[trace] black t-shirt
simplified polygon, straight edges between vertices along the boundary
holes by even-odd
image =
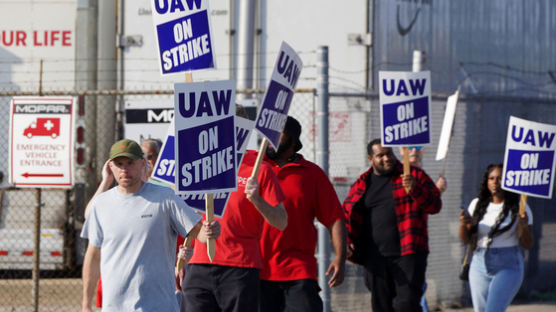
[[[365,218],[365,228],[370,229],[367,233],[371,248],[379,251],[384,256],[400,256],[400,247],[399,234],[397,224],[397,218],[395,212],[395,203],[392,191],[391,176],[377,175],[373,173],[369,177],[367,183],[368,186],[364,196]]]

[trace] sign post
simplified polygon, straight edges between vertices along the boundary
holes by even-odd
[[[251,177],[257,177],[261,163],[269,143],[277,150],[280,138],[286,122],[288,113],[302,68],[303,64],[298,54],[286,43],[282,42],[278,58],[275,64],[269,85],[266,91],[255,122],[255,127],[260,134],[264,137],[253,170]]]
[[[556,125],[551,125],[530,121],[512,116],[510,116],[508,128],[504,161],[504,168],[502,178],[502,189],[514,192],[521,194],[519,215],[524,215],[527,196],[551,199],[554,182],[554,171],[556,167]]]
[[[213,81],[215,82],[191,83],[178,83],[174,85],[175,98],[175,137],[174,144],[176,163],[175,191],[179,194],[186,194],[190,195],[205,194],[206,202],[206,220],[210,222],[215,212],[209,210],[214,207],[211,199],[214,193],[231,192],[237,189],[235,129],[234,122],[235,108],[234,104],[235,94],[234,81]],[[207,249],[211,261],[214,255],[214,241],[208,240]]]
[[[161,152],[154,166],[152,178],[161,182],[167,183],[173,187],[175,182],[174,133],[175,132],[173,122],[169,127],[167,136],[161,149]],[[230,193],[216,193],[216,199],[212,198],[210,201],[213,207],[210,206],[209,200],[201,198],[203,197],[189,194],[181,195],[185,202],[191,207],[200,211],[205,209],[205,213],[212,213],[217,216],[222,217],[230,195]],[[253,128],[254,122],[249,120],[235,115],[236,152],[237,168],[239,168],[246,150]],[[187,236],[182,246],[191,247],[193,238]],[[180,271],[184,264],[182,260],[178,259],[176,266],[176,272]],[[212,208],[212,212],[208,211]]]
[[[403,146],[403,154],[404,174],[409,174],[410,170],[409,162],[408,145],[426,145],[430,144],[430,104],[431,100],[430,71],[414,72],[399,72],[379,71],[379,77],[380,91],[379,96],[381,120],[381,138],[383,146]]]

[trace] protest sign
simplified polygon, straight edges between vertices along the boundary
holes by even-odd
[[[45,188],[50,187],[63,188],[69,188],[73,186],[74,182],[75,107],[76,99],[69,97],[14,97],[11,102],[10,109],[9,183],[19,187],[36,187]]]
[[[239,170],[240,165],[246,150],[248,140],[253,128],[253,121],[236,116],[236,131],[237,163],[237,170]],[[214,193],[214,215],[221,217],[223,217],[228,200],[230,196],[229,192]],[[205,194],[179,194],[183,198],[188,205],[203,212],[205,208]]]
[[[379,71],[379,77],[380,91],[379,96],[381,119],[381,137],[383,146],[394,146],[425,145],[430,143],[430,110],[431,80],[429,71],[417,72],[399,72]]]
[[[556,144],[556,126],[530,121],[512,116],[510,116],[509,124],[508,128],[504,161],[504,168],[502,178],[502,188],[506,190],[536,197],[545,198],[551,198],[553,189],[554,179]]]
[[[211,82],[188,83],[178,83],[174,84],[175,102],[174,112],[175,120],[175,140],[174,144],[176,157],[176,192],[193,194],[227,192],[234,191],[237,187],[237,171],[234,117],[235,113],[234,101],[235,97],[235,85],[233,81],[209,81]]]
[[[187,71],[211,68],[215,68],[215,60],[212,41],[208,0],[151,0],[153,20],[158,46],[160,67],[162,75]]]
[[[168,186],[174,185],[175,181],[175,167],[174,126],[172,122],[168,129],[168,133],[161,150],[159,157],[156,162],[154,168],[151,178],[158,181],[168,184]],[[246,150],[247,143],[252,132],[254,122],[250,120],[235,116],[236,136],[236,154],[237,168],[239,168]],[[179,194],[182,199],[190,206],[200,211],[204,211],[205,202],[205,198],[204,194]],[[229,193],[222,192],[214,194],[214,214],[222,218],[229,198]]]
[[[281,135],[286,122],[289,109],[303,65],[301,60],[297,53],[286,43],[283,41],[274,67],[270,82],[265,94],[255,122],[255,127],[270,143],[274,148],[278,147]]]

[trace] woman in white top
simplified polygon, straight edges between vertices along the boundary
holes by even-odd
[[[526,206],[526,213],[519,215],[519,194],[501,190],[502,164],[488,166],[482,180],[478,197],[473,200],[466,211],[462,211],[460,215],[460,224],[459,235],[462,242],[469,245],[474,250],[469,273],[469,280],[473,305],[475,312],[482,312],[505,311],[518,291],[523,279],[523,258],[520,245],[528,250],[533,244],[532,228],[532,214],[530,208]]]

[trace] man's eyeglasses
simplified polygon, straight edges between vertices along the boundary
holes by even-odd
[[[415,150],[419,151],[424,147],[422,146],[408,146],[408,150],[417,149]]]
[[[147,154],[146,157],[147,160],[151,160],[155,158],[156,156],[152,154]]]

